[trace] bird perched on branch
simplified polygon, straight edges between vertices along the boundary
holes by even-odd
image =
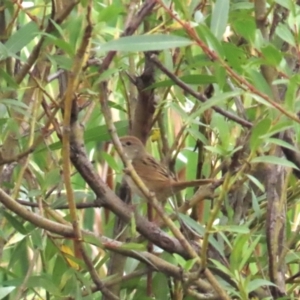
[[[127,157],[131,162],[136,172],[150,191],[154,192],[158,200],[164,202],[169,197],[188,187],[194,187],[210,183],[215,183],[217,180],[209,179],[201,179],[190,181],[177,181],[160,162],[157,161],[154,157],[147,153],[145,147],[139,139],[133,136],[126,136],[120,138],[123,149]],[[129,175],[125,175],[125,179],[133,193],[143,197],[142,193]]]

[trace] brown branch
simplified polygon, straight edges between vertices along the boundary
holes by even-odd
[[[123,283],[130,280],[135,278],[140,277],[146,274],[147,270],[143,269],[141,269],[134,271],[127,275],[115,277],[115,275],[113,278],[104,281],[105,287],[110,288],[108,287],[113,287],[113,286],[118,284]],[[91,286],[90,289],[93,292],[99,291],[98,290],[97,286]],[[82,292],[82,296],[88,296],[89,294],[89,290],[88,292],[87,290]],[[76,300],[76,299],[72,297],[73,298],[67,299],[70,300]]]
[[[28,280],[29,281],[36,266],[36,262],[39,256],[39,250],[37,249],[35,249],[33,253],[33,256],[30,262],[25,276],[22,282],[19,286],[17,292],[17,293],[14,297],[15,300],[23,299],[22,298],[23,296],[28,284]]]
[[[92,32],[91,11],[91,3],[90,0],[87,7],[86,20],[87,24],[85,28],[83,37],[74,59],[72,69],[68,74],[68,84],[64,99],[63,120],[63,127],[64,127],[62,139],[62,154],[63,176],[70,213],[70,216],[76,237],[74,241],[74,250],[76,257],[80,257],[81,239],[81,235],[80,226],[78,221],[75,201],[71,181],[70,143],[71,136],[75,133],[70,131],[74,130],[74,126],[69,127],[74,118],[77,119],[78,109],[77,105],[73,104],[77,99],[74,98],[74,93],[78,87],[81,71],[87,60]]]
[[[281,297],[286,295],[286,287],[285,280],[286,266],[284,262],[279,265],[279,260],[286,245],[286,237],[285,233],[286,227],[286,202],[284,190],[284,182],[287,182],[287,175],[283,167],[270,165],[265,167],[268,174],[266,181],[267,209],[266,234],[268,255],[269,259],[269,275],[270,279],[276,286],[270,288],[273,297],[276,298]],[[261,32],[264,39],[268,41],[269,34],[267,28],[267,0],[254,0],[254,8],[256,24],[258,28]],[[262,73],[272,92],[274,100],[279,104],[281,101],[278,90],[278,86],[273,84],[273,81],[278,77],[276,68],[272,66],[262,64],[260,67]],[[277,156],[281,156],[282,154],[279,146],[273,146],[272,152]]]
[[[85,203],[76,203],[76,209],[82,209],[93,208],[97,208],[100,206],[97,204],[97,200],[94,200],[96,201]],[[21,200],[16,200],[18,203],[24,206],[26,206],[34,208],[38,208],[39,206],[39,204],[37,203]],[[60,205],[58,206],[52,207],[52,208],[56,210],[69,209],[69,206],[67,205]],[[46,204],[48,205],[47,206],[51,207],[51,205]]]
[[[84,240],[90,241],[93,240],[99,240],[104,249],[113,251],[123,255],[132,257],[147,264],[155,270],[159,270],[167,275],[180,279],[184,276],[190,277],[189,273],[183,274],[181,268],[167,262],[153,254],[146,252],[147,251],[140,252],[128,250],[128,247],[124,247],[124,243],[118,242],[103,236],[98,236],[94,233],[84,230],[80,230]],[[74,238],[75,236],[74,231],[72,227],[54,222],[38,215],[26,209],[19,204],[1,189],[0,190],[0,202],[7,208],[25,220],[26,220],[38,227],[65,237],[68,238]],[[199,280],[193,283],[206,291],[211,291],[211,287],[206,283],[199,279]],[[157,239],[165,239],[156,231]],[[152,224],[152,228],[148,228],[148,230],[154,230],[156,226]],[[147,223],[147,219],[143,219],[143,223]],[[160,243],[164,245],[164,242]]]
[[[81,230],[83,239],[88,241],[99,240],[104,249],[113,251],[123,255],[132,257],[144,262],[151,267],[164,273],[169,276],[179,279],[185,276],[182,272],[182,269],[168,263],[154,255],[147,252],[140,252],[128,250],[128,247],[123,247],[124,244],[103,236],[99,236],[87,230]],[[0,188],[0,202],[8,209],[27,221],[38,227],[67,238],[75,238],[73,227],[55,222],[54,222],[28,210],[18,203]],[[187,259],[191,258],[182,247],[178,241],[164,233],[161,229],[156,226],[137,214],[135,214],[137,228],[143,235],[161,248],[164,249],[170,253],[176,253]],[[120,211],[118,215],[124,220],[129,221],[131,213],[127,206],[114,195],[103,182],[104,194],[99,201],[113,207],[116,201],[116,205],[120,205],[119,209]],[[204,290],[211,288],[201,281],[194,283]],[[110,198],[110,193],[117,198],[111,201],[111,205],[108,204],[109,201],[106,197]],[[224,279],[230,283],[230,278],[227,278],[228,276],[220,274]],[[89,171],[85,171],[83,175],[88,175]],[[97,189],[102,189],[102,185],[100,184]],[[189,278],[191,277],[187,274],[185,274]],[[205,273],[210,271],[205,270]]]
[[[90,275],[94,283],[99,291],[108,299],[114,300],[118,300],[119,298],[112,293],[102,281],[99,276],[97,272],[94,267],[93,263],[89,256],[87,254],[83,246],[83,243],[80,243],[79,247],[80,249],[81,255],[86,265]]]
[[[154,82],[154,64],[149,59],[147,54],[145,57],[145,64],[143,73],[139,77],[135,78],[134,83],[136,85],[138,92],[138,97],[134,112],[134,117],[132,123],[131,133],[130,134],[137,137],[145,144],[151,130],[153,116],[155,111],[154,90],[153,88],[148,89]]]
[[[6,193],[1,189],[0,190],[0,202],[7,208],[11,211],[15,213],[19,216],[37,226],[37,227],[45,229],[68,238],[72,238],[74,237],[74,233],[72,227],[66,226],[50,220],[44,218],[37,214],[31,212],[18,203]]]
[[[184,278],[194,277],[197,273],[186,273],[179,267],[167,262],[161,258],[154,254],[144,251],[138,253],[130,250],[126,250],[125,247],[116,247],[107,243],[105,245],[106,249],[112,250],[123,255],[129,256],[137,259],[144,262],[148,265],[155,271],[159,271],[164,273],[177,279],[181,280]],[[192,283],[203,291],[207,292],[211,292],[211,286],[206,282],[197,277],[197,279]]]

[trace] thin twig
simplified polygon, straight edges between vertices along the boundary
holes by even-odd
[[[155,65],[180,87],[186,92],[202,102],[206,102],[207,100],[206,96],[203,94],[195,91],[170,71],[159,61],[155,55],[151,55],[150,59],[152,60]],[[234,121],[239,124],[248,128],[252,128],[252,123],[249,122],[235,115],[216,106],[212,106],[212,109],[224,116]]]

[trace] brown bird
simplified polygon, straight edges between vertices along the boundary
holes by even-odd
[[[201,179],[190,181],[178,181],[173,177],[170,174],[166,168],[146,151],[145,147],[139,139],[133,136],[125,136],[120,139],[122,146],[127,157],[131,162],[136,172],[150,191],[154,192],[158,200],[163,202],[169,197],[188,187],[193,187],[216,182],[216,180],[210,179]],[[133,181],[129,175],[125,175],[125,179],[133,193],[143,197],[143,194]]]

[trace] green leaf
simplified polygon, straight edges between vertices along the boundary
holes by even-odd
[[[0,42],[0,61],[5,59],[10,56],[10,52],[9,51],[4,44]]]
[[[90,244],[94,245],[100,248],[103,248],[103,245],[100,239],[101,238],[98,238],[93,235],[89,235],[85,234],[83,238],[84,242]]]
[[[46,173],[45,171],[45,179],[44,183],[45,187],[48,187],[53,186],[61,182],[62,178],[62,176],[61,171],[59,167],[51,169],[49,172]]]
[[[193,119],[200,115],[201,114],[205,111],[209,109],[213,106],[218,105],[226,100],[230,99],[237,96],[239,96],[244,92],[241,90],[236,90],[238,91],[222,92],[221,92],[215,95],[202,104],[201,105],[199,109],[197,110],[192,114],[191,114],[190,118]]]
[[[230,260],[230,269],[233,271],[238,270],[239,272],[240,264],[241,260],[243,259],[243,255],[244,249],[245,248],[248,246],[249,234],[242,234],[237,236],[234,242],[234,244],[231,251]]]
[[[205,24],[199,24],[199,25],[196,29],[198,33],[200,38],[205,41],[206,41],[206,43],[210,49],[215,51],[220,57],[222,59],[225,57],[224,50],[221,43],[220,42],[216,37],[209,29]],[[224,69],[223,66],[222,69]]]
[[[259,201],[256,195],[252,189],[251,191],[251,195],[252,205],[252,209],[253,207],[255,217],[259,219],[260,218],[262,214],[260,204],[259,206]]]
[[[293,163],[283,158],[274,156],[260,156],[251,160],[251,163],[265,163],[279,165],[286,167],[290,167],[299,170],[297,166]]]
[[[204,227],[200,224],[198,223],[194,220],[190,218],[190,217],[180,213],[179,216],[185,224],[189,226],[201,235],[204,235],[205,231]],[[209,242],[224,258],[224,253],[222,247],[212,235],[210,235],[209,238]]]
[[[38,25],[34,22],[33,21],[24,25],[9,38],[5,44],[5,46],[11,54],[15,54],[18,52],[36,37],[39,31]]]
[[[193,258],[195,259],[191,259],[185,262],[187,263],[184,265],[184,270],[186,271],[190,271],[197,262],[198,260],[198,258]]]
[[[60,68],[66,70],[71,70],[73,65],[73,59],[72,59],[69,57],[58,55],[51,55],[47,56],[49,60],[50,60],[52,64],[56,65]]]
[[[294,126],[294,125],[290,120],[286,120],[286,119],[280,122],[276,123],[268,132],[260,137],[261,139],[265,139],[271,137],[272,137],[277,133],[282,132],[290,128],[293,128]]]
[[[70,280],[71,275],[70,274],[68,271],[68,270],[70,267],[67,262],[67,260],[62,256],[64,255],[56,255],[53,264],[53,268],[51,273],[52,277],[53,283],[57,285],[57,286],[64,287],[65,283],[66,280]]]
[[[27,287],[30,288],[34,288],[38,287],[43,288],[47,291],[54,296],[60,296],[60,291],[58,287],[54,284],[50,275],[48,274],[40,274],[37,276],[31,276],[28,281],[27,283]]]
[[[287,86],[288,87],[286,93],[285,92],[285,97],[284,104],[286,108],[290,111],[295,111],[295,103],[298,99],[297,98],[297,94],[299,87],[300,82],[300,78],[299,74],[295,74],[288,79]]]
[[[69,43],[63,40],[56,38],[53,40],[53,44],[57,46],[59,48],[65,52],[72,58],[75,56],[75,50],[73,46]],[[61,56],[65,58],[66,58],[66,55]],[[59,56],[58,54],[57,56]]]
[[[292,150],[298,153],[300,153],[298,148],[294,146],[289,143],[279,139],[273,138],[268,138],[266,141],[266,142],[278,145],[285,148]]]
[[[260,287],[267,286],[276,286],[275,284],[267,280],[263,279],[255,279],[250,282],[249,283],[247,287],[247,292],[248,294],[252,292],[253,291],[254,291]]]
[[[221,143],[219,145],[225,152],[231,149],[231,136],[232,138],[231,131],[231,127],[229,124],[227,119],[223,116],[219,114],[213,114],[211,122],[211,127],[213,130],[217,130],[219,134],[218,135],[221,141]]]
[[[105,160],[111,169],[114,170],[119,173],[122,169],[120,168],[120,164],[118,164],[115,158],[116,157],[114,157],[107,153],[102,151],[101,154],[101,158]]]
[[[111,140],[110,135],[108,132],[107,127],[106,125],[100,125],[87,130],[84,133],[84,137],[85,143],[92,142],[100,142],[109,141]],[[118,121],[114,123],[114,124],[117,130],[118,135],[121,136],[125,135],[128,131],[128,121]],[[52,144],[47,147],[43,147],[35,152],[37,152],[37,153],[48,149],[53,150],[57,150],[61,149],[62,145],[60,141]]]
[[[10,286],[8,287],[0,287],[0,299],[3,299],[8,295],[14,290],[15,290],[16,287],[14,286]]]
[[[261,48],[261,51],[264,57],[264,59],[268,65],[277,66],[281,62],[283,55],[282,57],[282,52],[281,52],[271,44]]]
[[[112,18],[117,18],[117,16],[120,16],[124,11],[124,7],[116,3],[112,2],[107,7],[103,7],[104,4],[100,2],[95,2],[95,3],[93,8],[97,9],[97,6],[99,6],[99,13],[97,19],[98,22],[111,22]]]
[[[255,240],[250,242],[249,243],[248,247],[245,247],[243,253],[242,259],[239,265],[239,270],[242,270],[249,259],[249,258],[253,256],[253,253],[259,242],[261,238],[261,235],[258,235]]]
[[[15,99],[0,99],[0,103],[6,105],[10,107],[18,107],[26,109],[28,109],[28,106],[24,103]]]
[[[2,212],[4,216],[17,231],[24,235],[26,235],[28,233],[27,231],[21,222],[14,216],[13,216],[4,210]]]
[[[86,130],[84,134],[84,139],[86,143],[92,141],[99,141],[97,142],[104,141],[110,141],[111,139],[109,132],[108,134],[107,126],[105,125],[100,125],[102,126],[97,126],[93,128]],[[128,131],[128,121],[126,120],[124,121],[118,121],[113,124],[116,128],[117,132],[119,136],[125,135]]]
[[[157,34],[155,35],[146,35],[132,36],[122,37],[116,40],[113,40],[106,43],[100,45],[99,49],[101,52],[114,51],[136,52],[141,51],[148,51],[161,50],[173,48],[189,46],[194,42],[186,38],[178,36],[170,35]]]
[[[293,46],[295,46],[295,39],[293,35],[287,25],[282,23],[279,23],[276,28],[276,34],[284,41]]]
[[[253,42],[255,38],[256,25],[253,17],[245,16],[245,18],[237,19],[237,20],[233,22],[233,26],[236,32],[248,41],[251,42]]]
[[[33,189],[29,191],[28,190],[27,196],[28,198],[33,197],[41,196],[43,193],[44,192],[40,189],[36,190],[37,189]]]
[[[263,141],[260,137],[268,132],[271,126],[272,121],[268,118],[264,118],[254,126],[253,127],[251,134],[250,141],[250,147],[252,151],[256,151],[259,146],[263,143]]]
[[[204,148],[211,152],[215,154],[217,154],[221,156],[226,156],[226,152],[219,146],[218,145],[214,146],[204,146]]]
[[[50,21],[57,31],[58,32],[54,34],[57,34],[58,33],[60,37],[60,38],[64,38],[65,34],[64,36],[64,32],[61,26],[52,19],[50,19]]]
[[[156,272],[153,279],[153,288],[154,286],[153,291],[154,297],[150,297],[150,298],[159,300],[160,299],[169,299],[170,292],[169,283],[169,279],[166,275],[161,272]],[[143,299],[141,298],[140,298],[141,300]],[[140,285],[135,285],[138,286]]]
[[[247,68],[246,71],[256,88],[262,92],[272,97],[272,93],[269,85],[266,81],[262,74],[258,71],[250,68]],[[254,94],[251,94],[253,98],[257,95]],[[262,98],[257,96],[256,98],[260,99]],[[268,102],[263,99],[261,100],[264,101],[267,103]]]
[[[237,46],[231,43],[224,43],[226,42],[222,43],[226,58],[231,68],[235,69],[236,70],[241,73],[242,73],[243,69],[243,65],[247,60],[246,54],[243,49],[243,48]]]
[[[44,250],[46,246],[46,238],[47,237],[43,236],[43,230],[39,228],[37,228],[33,230],[30,235],[31,236],[31,240],[33,245],[35,249],[38,248],[40,250]]]
[[[53,241],[50,239],[46,239],[46,241],[45,250],[43,254],[44,254],[44,258],[46,261],[50,261],[50,259],[54,258],[60,250],[58,249],[56,244],[54,245]]]
[[[97,86],[100,82],[107,80],[111,80],[113,77],[114,76],[119,76],[119,69],[117,68],[108,68],[110,69],[106,70],[100,74],[100,75],[97,79],[93,84],[93,86]]]
[[[231,9],[232,11],[235,10],[241,10],[252,9],[254,8],[254,4],[249,2],[239,2],[235,3],[232,3]]]
[[[126,109],[122,108],[124,107],[122,106],[117,103],[112,101],[108,101],[108,103],[109,107],[119,110],[123,112],[127,113]]]
[[[0,68],[0,77],[7,82],[8,85],[13,88],[18,88],[18,86],[15,81],[13,77],[6,72],[3,68]],[[0,57],[1,55],[1,48],[0,50]],[[1,42],[0,44],[1,46]]]
[[[142,251],[145,251],[146,249],[146,245],[142,244],[134,243],[127,243],[122,245],[118,248],[128,250]]]
[[[218,269],[222,271],[226,274],[227,274],[231,277],[234,277],[234,274],[222,263],[216,260],[212,259],[210,259],[217,268]]]
[[[217,81],[215,77],[216,76],[197,74],[194,74],[190,75],[185,75],[178,78],[187,84],[195,85],[206,84],[216,83]],[[170,80],[166,80],[157,82],[153,84],[148,88],[147,89],[163,87],[167,87],[171,86],[176,85],[171,79]]]
[[[211,32],[215,35],[218,40],[221,40],[226,29],[228,19],[229,9],[229,0],[216,0],[216,2],[212,12],[211,24],[210,29],[211,27]]]
[[[175,253],[173,253],[174,261],[175,259],[176,264],[182,267],[186,264],[186,260],[182,257],[179,255]]]
[[[274,2],[278,3],[278,4],[287,9],[290,11],[291,9],[292,11],[294,6],[291,0],[275,0]]]
[[[8,265],[8,270],[13,269],[16,265],[21,266],[22,269],[23,267],[23,270],[27,270],[29,265],[28,264],[28,260],[26,259],[24,259],[24,253],[27,253],[28,249],[28,247],[27,243],[28,239],[26,235],[22,240],[17,243],[16,244],[11,254],[10,253],[10,257]]]
[[[219,91],[223,91],[225,85],[227,78],[227,74],[225,69],[221,64],[217,63],[214,66],[214,74],[217,80],[218,85],[218,89]]]
[[[235,233],[241,233],[248,234],[249,232],[249,228],[245,225],[230,225],[224,226],[226,225],[220,226],[222,225],[217,225],[213,227],[218,231],[223,231]]]
[[[261,183],[261,182],[257,180],[258,179],[253,176],[249,174],[245,174],[249,179],[250,180],[263,192],[265,192],[265,188]]]
[[[291,253],[287,253],[287,255],[285,257],[285,262],[286,264],[295,263],[297,264],[299,261],[300,257],[299,252],[289,252]],[[299,239],[299,233],[298,235],[298,241]],[[290,230],[287,231],[290,233]]]

